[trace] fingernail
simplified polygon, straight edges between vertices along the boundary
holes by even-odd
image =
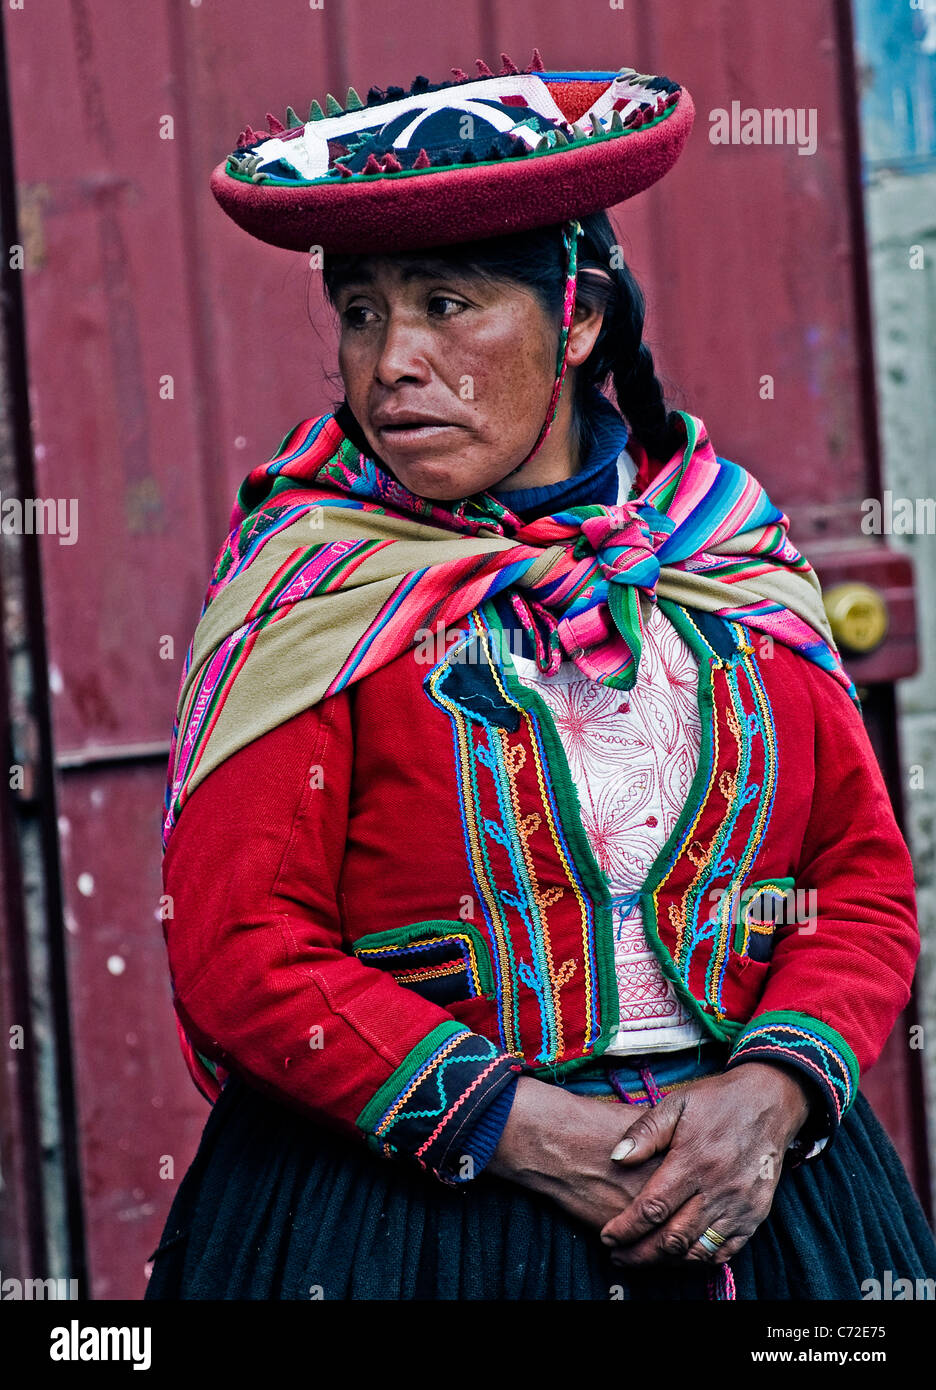
[[[636,1145],[635,1141],[631,1138],[625,1137],[615,1148],[612,1152],[611,1157],[612,1160],[619,1160],[625,1158],[635,1149]]]

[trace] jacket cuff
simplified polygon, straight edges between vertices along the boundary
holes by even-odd
[[[477,1154],[485,1164],[493,1153],[510,1106],[504,1108],[503,1121],[497,1129],[497,1115],[486,1115],[495,1098],[515,1081],[524,1067],[520,1060],[503,1052],[491,1041],[452,1019],[434,1028],[408,1055],[358,1115],[356,1125],[364,1131],[369,1147],[387,1157],[410,1157],[447,1185],[459,1185],[472,1179],[480,1170]]]
[[[460,1143],[464,1152],[471,1160],[470,1170],[475,1177],[482,1171],[493,1155],[506,1125],[516,1092],[519,1075],[512,1072],[507,1081],[488,1103],[461,1137]]]
[[[811,1085],[808,1089],[821,1100],[821,1109],[812,1108],[810,1115],[790,1151],[795,1163],[818,1156],[833,1138],[842,1119],[853,1103],[858,1091],[859,1069],[853,1052],[840,1034],[826,1024],[805,1014],[777,1010],[756,1016],[736,1036],[725,1069],[747,1061],[772,1062],[790,1067],[801,1073]]]

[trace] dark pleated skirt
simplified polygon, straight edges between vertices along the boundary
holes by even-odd
[[[486,1173],[460,1188],[448,1188],[416,1168],[372,1154],[362,1145],[326,1130],[231,1077],[211,1112],[195,1159],[182,1180],[154,1260],[146,1299],[326,1300],[671,1300],[712,1298],[711,1275],[706,1269],[633,1273],[612,1265],[597,1233],[568,1217],[548,1200]],[[783,1171],[770,1215],[731,1264],[738,1300],[862,1300],[864,1281],[936,1278],[936,1245],[895,1150],[861,1093],[828,1152],[817,1161]]]

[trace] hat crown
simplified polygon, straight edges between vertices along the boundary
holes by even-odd
[[[456,68],[456,80],[432,85],[424,75],[414,79],[408,92],[401,88],[371,88],[365,105],[351,86],[345,109],[329,91],[324,108],[314,100],[308,122],[299,123],[293,107],[287,107],[285,124],[268,112],[268,130],[259,133],[247,125],[228,161],[229,172],[257,183],[270,181],[306,184],[317,180],[365,173],[370,176],[412,168],[423,155],[422,167],[441,167],[488,158],[509,158],[574,142],[598,139],[642,126],[674,106],[681,88],[669,79],[624,68],[614,73],[552,73],[536,67],[522,72],[503,54],[504,70],[497,75],[479,58],[479,76],[473,80]]]
[[[296,249],[328,243],[331,249],[404,249],[393,223],[396,210],[419,201],[423,213],[431,202],[448,199],[456,177],[461,218],[457,227],[434,234],[431,215],[423,232],[414,227],[403,235],[411,246],[481,236],[544,223],[542,212],[498,218],[479,209],[482,196],[498,197],[566,186],[562,202],[546,220],[557,222],[618,202],[658,179],[675,160],[692,124],[692,102],[684,88],[669,78],[623,68],[617,71],[546,71],[536,50],[532,65],[523,72],[504,53],[498,74],[479,58],[476,78],[453,68],[454,80],[433,84],[422,74],[405,87],[369,88],[365,102],[351,86],[344,108],[332,93],[311,101],[308,121],[300,121],[293,106],[285,108],[285,122],[268,112],[266,130],[245,127],[228,159],[215,172],[211,185],[222,206],[255,236]],[[384,219],[381,234],[349,232],[336,240],[329,216],[324,233],[315,236],[316,211],[331,206],[366,214],[379,198]],[[460,199],[469,179],[478,204]],[[535,173],[520,172],[519,165],[536,165]]]

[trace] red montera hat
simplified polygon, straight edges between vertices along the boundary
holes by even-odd
[[[476,80],[455,68],[453,81],[434,85],[421,75],[406,89],[371,87],[364,102],[351,87],[343,109],[330,93],[323,108],[314,100],[305,123],[287,106],[285,124],[268,112],[268,130],[244,129],[233,152],[211,175],[211,188],[226,213],[251,235],[274,245],[302,252],[391,252],[452,243],[555,224],[607,208],[644,190],[669,171],[683,149],[695,115],[689,91],[669,79],[624,68],[617,72],[546,72],[536,50],[530,69],[520,72],[505,54],[499,75],[478,59]]]

